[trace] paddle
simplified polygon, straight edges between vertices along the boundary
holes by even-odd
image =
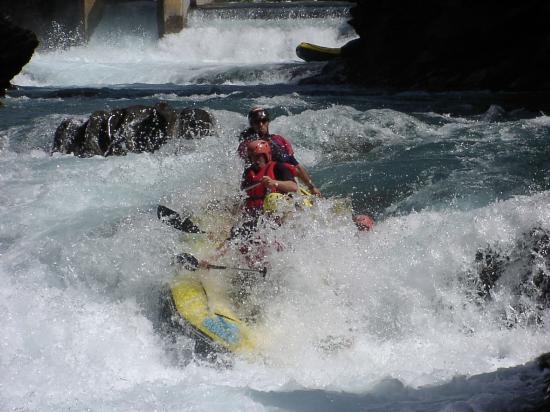
[[[157,215],[160,220],[165,223],[177,229],[187,233],[205,233],[198,228],[188,217],[184,219],[176,212],[160,204],[157,209]]]
[[[165,223],[181,231],[188,233],[206,233],[200,230],[190,219],[189,217],[183,218],[175,211],[167,207],[162,205],[158,205],[157,210],[157,215],[160,220]],[[252,189],[262,184],[262,182],[259,182],[248,187],[242,190],[244,191]]]
[[[177,254],[175,259],[177,263],[181,264],[186,270],[195,271],[199,266],[199,262],[196,257],[188,253]],[[226,269],[242,271],[260,273],[265,277],[267,272],[267,268],[257,269],[243,268],[224,266],[217,265],[207,264],[206,269]]]

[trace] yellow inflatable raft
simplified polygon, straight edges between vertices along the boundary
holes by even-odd
[[[173,279],[169,286],[170,296],[171,315],[172,321],[184,329],[184,333],[195,341],[195,352],[201,355],[229,352],[235,354],[249,355],[253,353],[256,345],[251,328],[238,317],[219,285],[209,279],[216,275],[204,270],[193,272],[183,271]]]
[[[296,48],[296,53],[298,57],[308,62],[313,61],[326,61],[331,60],[335,58],[340,57],[341,53],[341,48],[333,48],[325,47],[305,42],[301,42]]]

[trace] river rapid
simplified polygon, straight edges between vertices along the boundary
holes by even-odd
[[[528,274],[550,275],[543,259],[530,258],[529,232],[550,230],[550,117],[541,112],[502,109],[502,95],[487,93],[391,93],[347,87],[299,85],[298,80],[319,72],[322,64],[300,62],[293,50],[302,40],[337,48],[355,37],[340,9],[317,17],[275,15],[272,19],[197,12],[191,15],[189,29],[158,40],[149,2],[140,2],[114,5],[86,45],[65,47],[67,33],[52,33],[52,47],[40,49],[13,82],[20,87],[4,99],[0,114],[0,307],[2,311],[0,397],[1,410],[190,411],[502,411],[525,407],[544,390],[543,373],[530,361],[550,350],[550,313]],[[267,341],[257,362],[236,358],[232,368],[215,367],[201,361],[174,359],[156,328],[159,290],[173,277],[172,257],[181,247],[180,233],[156,220],[158,203],[199,216],[210,201],[236,195],[243,166],[235,154],[238,133],[246,126],[246,113],[257,104],[271,110],[270,131],[287,136],[323,194],[314,213],[305,213],[278,234],[286,249],[269,255],[271,293],[265,307]],[[215,117],[215,135],[201,140],[170,143],[157,152],[114,157],[79,158],[50,152],[56,127],[66,118],[86,119],[94,110],[154,104],[164,100],[175,108],[192,107],[208,110]],[[481,297],[476,279],[480,265],[477,252],[490,250],[512,263],[488,296]],[[356,213],[369,213],[378,222],[372,232],[358,232],[349,218],[329,213],[337,199],[348,199]]]

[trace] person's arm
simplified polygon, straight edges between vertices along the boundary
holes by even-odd
[[[271,139],[282,147],[286,153],[287,157],[284,161],[291,164],[295,166],[298,178],[305,184],[310,192],[314,195],[321,196],[321,192],[317,189],[312,180],[306,168],[298,162],[294,156],[294,152],[291,144],[289,140],[284,137],[280,135],[273,135]]]
[[[272,179],[265,175],[262,179],[263,186],[275,188],[278,192],[282,193],[297,192],[298,188],[297,183],[293,180],[278,180]]]
[[[293,175],[287,167],[281,163],[276,163],[274,170],[275,179],[270,178],[269,176],[265,176],[261,179],[264,186],[274,188],[277,192],[284,193],[295,192],[298,190],[298,186],[294,179]]]
[[[294,167],[296,167],[297,176],[307,187],[310,192],[314,195],[321,196],[321,193],[316,187],[312,181],[310,176],[308,172],[305,167],[301,164],[298,164]]]

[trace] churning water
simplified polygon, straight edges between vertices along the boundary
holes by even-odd
[[[544,388],[543,377],[534,364],[494,373],[499,368],[519,366],[550,350],[550,311],[533,282],[534,273],[550,276],[543,256],[533,258],[528,245],[532,230],[550,231],[550,116],[522,111],[507,112],[498,106],[499,97],[488,93],[391,95],[360,89],[297,85],[300,79],[318,71],[321,65],[300,62],[293,51],[301,40],[336,47],[355,37],[342,16],[259,19],[201,13],[192,14],[189,29],[157,41],[149,3],[115,5],[87,45],[41,49],[14,82],[22,87],[5,99],[0,112],[0,305],[2,311],[0,401],[3,410],[87,410],[270,411],[403,410],[426,411],[504,410],[525,405]],[[269,255],[270,270],[265,315],[266,340],[263,357],[256,362],[237,359],[233,368],[220,369],[198,362],[175,362],[155,328],[159,289],[172,277],[171,257],[181,246],[179,233],[156,220],[155,207],[160,203],[198,215],[210,200],[228,198],[237,194],[242,166],[234,154],[238,132],[245,127],[247,110],[259,104],[272,110],[271,131],[288,136],[326,198],[315,209],[280,230],[277,236],[286,249]],[[92,111],[152,103],[162,100],[177,108],[206,108],[216,118],[216,135],[181,145],[170,145],[153,154],[85,158],[49,153],[56,128],[65,117],[86,118]],[[475,254],[489,249],[511,263],[489,296],[481,297],[475,280],[480,264]],[[373,214],[378,224],[372,232],[358,232],[349,219],[328,213],[335,198],[349,198],[356,212]]]

